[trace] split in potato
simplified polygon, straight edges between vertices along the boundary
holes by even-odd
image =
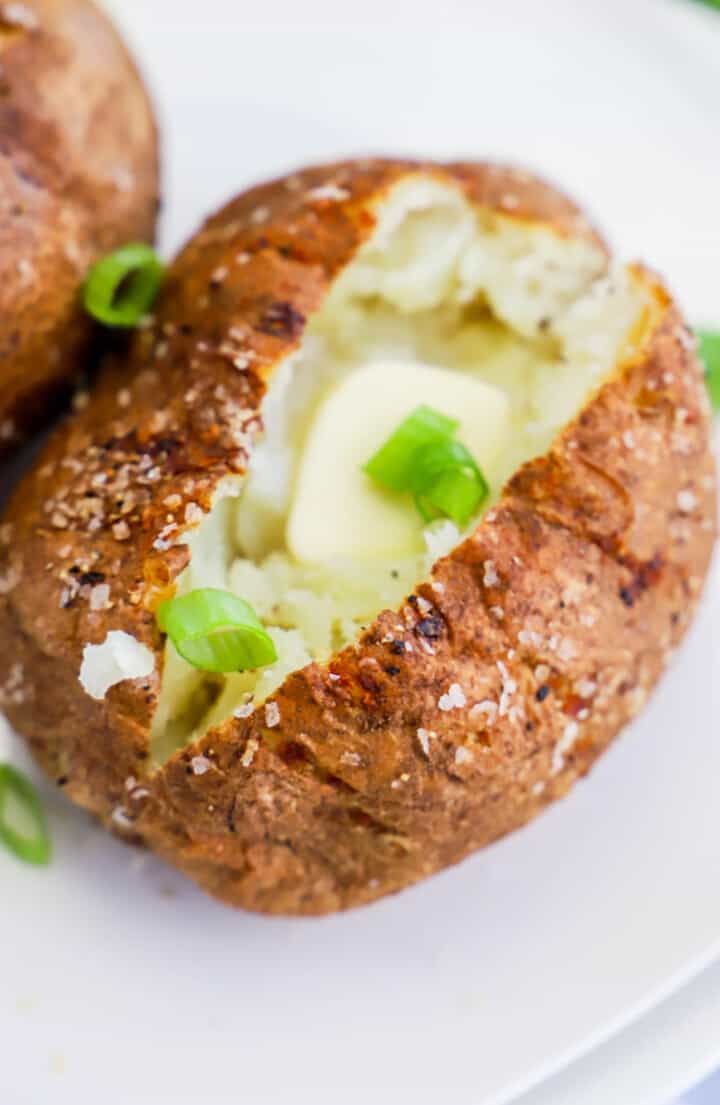
[[[407,497],[379,488],[364,471],[364,464],[419,403],[459,420],[459,434],[489,479],[494,501],[510,474],[530,457],[544,453],[555,435],[642,338],[652,316],[652,294],[630,270],[610,266],[599,244],[565,237],[546,226],[519,223],[506,215],[482,216],[456,188],[418,173],[408,177],[375,205],[376,230],[334,285],[318,312],[309,318],[301,344],[280,366],[263,401],[264,433],[250,459],[247,475],[232,483],[190,540],[191,562],[177,581],[178,594],[205,587],[227,588],[251,602],[269,629],[280,657],[273,666],[223,677],[196,671],[167,644],[163,690],[154,723],[153,754],[158,761],[251,702],[257,708],[292,671],[315,660],[323,661],[355,639],[385,607],[396,607],[430,572],[438,557],[460,543],[462,534],[448,519],[425,525]]]
[[[209,220],[172,265],[152,324],[137,335],[130,359],[108,365],[92,398],[54,436],[10,505],[0,537],[0,700],[46,770],[112,829],[142,840],[226,902],[267,912],[320,913],[357,905],[410,885],[524,823],[583,774],[643,704],[688,625],[700,593],[715,534],[715,499],[707,398],[692,339],[665,289],[646,269],[619,266],[572,202],[531,176],[498,166],[369,161],[310,169],[245,193]],[[362,469],[419,403],[449,417],[490,488],[463,532],[445,518],[426,524],[409,495],[380,489]],[[277,648],[277,661],[242,673],[208,674],[182,661],[160,629],[167,600],[207,587],[231,591],[253,606]]]

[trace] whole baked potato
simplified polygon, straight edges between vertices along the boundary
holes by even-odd
[[[136,68],[110,22],[90,0],[23,0],[0,5],[0,453],[48,417],[54,397],[77,375],[94,326],[82,308],[79,292],[89,266],[106,252],[129,240],[153,238],[158,202],[158,166],[157,137],[151,107]]]
[[[172,265],[151,326],[137,334],[130,362],[108,364],[95,395],[58,430],[14,497],[1,530],[0,683],[3,708],[57,784],[112,829],[151,847],[225,902],[265,912],[318,914],[366,903],[411,884],[525,823],[583,774],[645,701],[693,617],[715,537],[715,476],[709,444],[709,408],[692,336],[661,282],[641,266],[620,266],[572,202],[538,179],[502,166],[369,160],[314,168],[248,191],[211,218]],[[376,485],[364,468],[418,406],[452,420],[488,490],[467,524],[423,518],[410,497]],[[225,673],[186,662],[161,629],[178,600],[211,588],[249,602],[277,659]]]

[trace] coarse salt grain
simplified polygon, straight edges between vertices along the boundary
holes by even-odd
[[[628,449],[631,450],[635,448],[636,443],[634,435],[631,430],[627,430],[623,432],[622,438],[623,442]]]
[[[127,810],[122,807],[116,807],[113,811],[111,817],[112,823],[121,829],[128,830],[133,828],[134,823]]]
[[[697,507],[698,503],[696,495],[691,490],[681,490],[677,495],[677,505],[680,511],[684,513],[691,513]]]
[[[252,763],[255,755],[259,747],[259,741],[255,738],[249,738],[246,748],[240,761],[243,767],[248,768]]]
[[[463,708],[466,704],[466,697],[458,683],[452,683],[446,693],[442,695],[438,701],[438,708],[444,712],[448,712],[456,708]]]
[[[599,687],[596,682],[589,679],[580,679],[575,684],[575,688],[580,697],[586,699],[593,697]]]
[[[158,551],[165,551],[171,547],[172,542],[168,540],[171,534],[175,532],[178,528],[177,523],[172,523],[165,526],[160,532],[158,536],[153,543],[153,548]]]
[[[109,599],[110,595],[110,587],[106,582],[92,587],[89,598],[89,607],[91,611],[99,611],[107,609],[110,605]]]
[[[112,526],[112,533],[116,540],[121,541],[127,540],[130,535],[130,529],[128,525],[125,521],[119,521]]]
[[[254,706],[251,701],[238,707],[234,710],[233,715],[235,718],[242,719],[249,717],[254,713]]]
[[[275,702],[268,702],[265,706],[265,721],[268,728],[273,728],[279,725],[280,721],[280,710],[278,704]]]
[[[483,566],[484,570],[483,581],[484,586],[489,587],[495,587],[500,583],[500,579],[496,571],[494,562],[491,560],[486,560]]]
[[[498,705],[494,700],[487,699],[480,701],[472,706],[469,715],[472,718],[479,717],[486,717],[488,726],[493,724],[497,717],[498,711]]]
[[[424,755],[429,758],[429,740],[436,735],[432,732],[421,727],[417,729],[417,738]]]
[[[565,754],[571,749],[575,742],[579,733],[579,727],[578,723],[574,721],[570,721],[565,727],[563,734],[553,750],[551,769],[553,775],[558,774],[564,766],[565,762]]]
[[[465,746],[461,746],[456,749],[454,760],[457,765],[461,765],[470,762],[472,759],[472,754]]]
[[[346,750],[341,754],[340,761],[343,764],[350,767],[360,767],[362,763],[362,758],[357,752]]]
[[[199,524],[203,519],[204,513],[200,507],[195,502],[190,502],[186,504],[184,514],[184,519],[187,524]]]
[[[502,678],[502,687],[498,711],[500,716],[504,716],[508,711],[510,697],[517,691],[517,684],[515,680],[510,677],[507,667],[502,661],[499,660],[495,662]]]
[[[209,771],[212,765],[211,761],[206,757],[202,755],[198,755],[191,759],[191,766],[193,774],[199,776],[203,775]]]
[[[489,608],[492,615],[498,620],[502,620],[504,617],[504,611],[502,607],[495,605]]]
[[[335,201],[340,202],[349,198],[350,194],[347,190],[331,183],[311,189],[306,195],[306,198],[311,201]]]

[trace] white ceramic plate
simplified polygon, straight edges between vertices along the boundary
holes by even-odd
[[[513,1105],[668,1105],[716,1105],[720,1099],[720,984],[720,963],[716,963],[659,1006],[617,1036],[514,1101]]]
[[[216,906],[171,871],[104,836],[54,794],[49,796],[57,843],[57,860],[48,872],[29,871],[1,853],[0,1099],[4,1105],[180,1105],[408,1103],[499,1105],[620,1028],[720,952],[720,856],[718,642],[720,582],[716,574],[690,638],[646,713],[571,797],[523,832],[418,888],[365,911],[321,921],[263,920]],[[429,26],[430,4],[385,3],[384,27],[341,30],[302,4],[303,30],[252,26],[235,0],[124,0],[119,13],[153,78],[165,120],[168,168],[165,243],[175,245],[215,203],[249,182],[300,162],[367,150],[503,156],[543,170],[586,199],[612,237],[667,272],[693,319],[718,319],[717,268],[720,249],[717,77],[720,19],[692,4],[615,0],[600,5],[558,0],[449,5],[441,27]],[[298,20],[296,8],[277,2],[267,20]]]

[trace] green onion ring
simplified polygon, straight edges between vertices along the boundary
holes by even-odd
[[[21,861],[38,866],[44,866],[49,863],[51,856],[51,843],[43,807],[34,787],[24,775],[11,765],[3,763],[0,767],[0,839]],[[13,801],[21,807],[23,815],[32,823],[34,832],[31,836],[12,826],[9,805]]]
[[[476,512],[489,493],[488,484],[473,457],[462,443],[454,440],[446,440],[428,444],[417,451],[414,458],[411,487],[414,493],[416,506],[426,523],[438,517],[448,517],[462,529]]]
[[[699,356],[705,367],[706,381],[713,408],[716,412],[720,410],[720,332],[698,331],[699,344],[698,349]]]
[[[251,606],[236,595],[220,589],[206,588],[194,590],[185,595],[173,598],[161,604],[156,614],[160,629],[168,635],[178,653],[191,665],[201,670],[216,672],[230,672],[252,670],[269,665],[278,658],[275,645]]]
[[[428,406],[420,405],[401,423],[381,447],[364,466],[364,471],[377,483],[390,490],[403,491],[410,489],[413,461],[418,448],[431,442],[449,439],[458,427],[458,422]]]
[[[96,320],[108,326],[123,328],[134,328],[152,307],[162,282],[164,267],[152,247],[143,243],[129,243],[100,259],[90,270],[86,279],[83,293],[85,310]]]

